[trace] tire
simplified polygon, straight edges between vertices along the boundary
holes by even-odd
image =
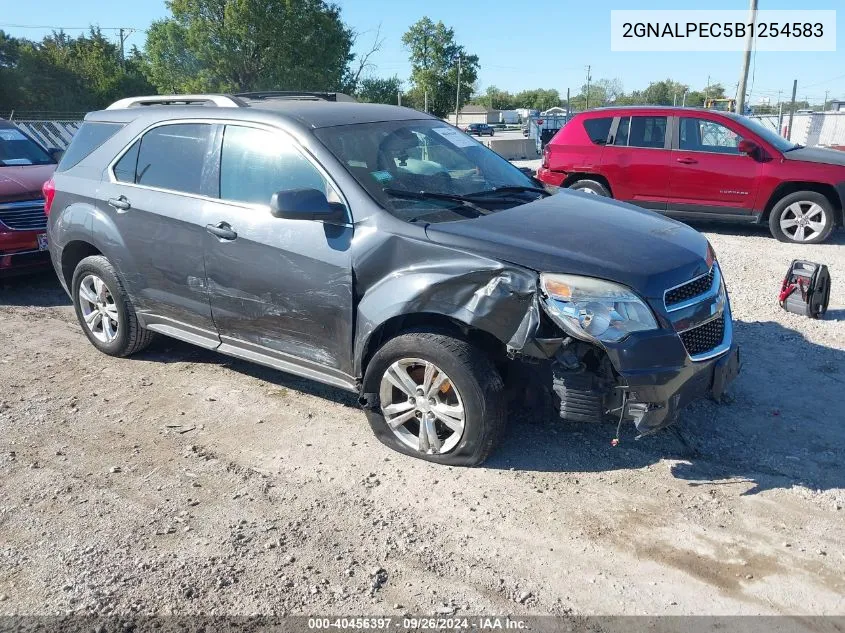
[[[813,191],[800,191],[785,196],[774,205],[769,216],[769,225],[771,233],[777,240],[784,242],[806,244],[814,244],[824,242],[830,235],[836,223],[835,218],[835,212],[831,203],[824,195]],[[802,219],[806,219],[807,223],[801,224]]]
[[[147,347],[155,337],[154,333],[144,329],[139,324],[135,310],[112,264],[103,255],[85,257],[77,266],[72,279],[72,295],[76,314],[82,328],[91,343],[100,351],[111,356],[124,357],[135,353]],[[85,298],[91,296],[91,291],[97,288],[97,279],[104,284],[105,292],[95,296],[105,304],[102,311]],[[86,321],[86,310],[89,317],[99,311],[99,320],[95,314],[92,327]],[[113,337],[109,338],[108,333],[110,329],[113,333]],[[108,317],[108,328],[104,324]],[[105,316],[114,314],[115,318]]]
[[[490,135],[492,137],[494,136],[495,132],[494,130],[491,130]]]
[[[588,179],[583,179],[575,182],[569,186],[570,189],[604,197],[612,197],[609,190],[601,183],[597,181]]]
[[[470,343],[446,334],[416,331],[400,335],[388,341],[377,351],[368,365],[364,378],[364,393],[379,394],[379,408],[367,410],[367,416],[373,432],[381,442],[401,453],[436,463],[457,466],[476,466],[487,458],[502,436],[506,420],[506,400],[503,380],[488,355]],[[440,446],[432,448],[422,422],[428,413],[416,418],[420,406],[427,409],[432,400],[418,398],[421,404],[411,405],[405,390],[397,389],[395,379],[388,381],[385,373],[407,362],[405,375],[417,384],[424,383],[425,370],[420,363],[434,365],[431,394],[439,401],[429,409],[442,412],[444,407],[463,406],[463,426],[459,436],[433,413],[431,418]],[[387,421],[384,408],[392,405],[402,408],[391,417],[413,416],[394,431]],[[393,394],[390,404],[384,404],[389,394]],[[439,387],[436,380],[444,378]]]

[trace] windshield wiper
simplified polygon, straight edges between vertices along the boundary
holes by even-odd
[[[499,193],[538,193],[546,197],[553,195],[542,188],[526,186],[499,186],[492,189],[473,193],[466,196],[468,198],[484,197]]]
[[[449,194],[425,191],[418,192],[409,190],[390,188],[386,188],[382,191],[388,195],[403,198],[418,200],[441,200],[457,202],[463,207],[471,209],[480,215],[486,215],[492,212],[475,204],[467,197],[455,194]],[[459,211],[456,207],[455,211]],[[470,217],[469,215],[461,214]]]

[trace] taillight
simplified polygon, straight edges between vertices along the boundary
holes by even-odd
[[[543,154],[542,167],[548,169],[549,165],[550,145],[547,144],[543,149]]]
[[[49,215],[55,195],[55,184],[53,179],[51,178],[42,185],[42,192],[44,199],[44,209],[45,215]]]

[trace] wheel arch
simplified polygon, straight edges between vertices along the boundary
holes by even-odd
[[[812,191],[822,195],[829,200],[834,209],[834,220],[837,224],[841,225],[845,224],[845,214],[843,202],[836,188],[830,184],[807,181],[790,181],[781,183],[777,186],[769,197],[763,210],[761,217],[761,222],[765,222],[769,220],[773,207],[782,199],[786,196],[801,191]]]
[[[79,263],[86,257],[97,255],[102,255],[101,251],[89,241],[77,239],[64,244],[61,254],[61,274],[67,288],[71,290],[72,281],[74,273]]]
[[[419,312],[407,314],[400,314],[389,318],[376,327],[363,342],[357,369],[362,378],[370,361],[380,347],[389,340],[404,333],[423,331],[451,335],[474,344],[486,352],[497,365],[506,360],[506,345],[490,332],[468,324],[446,314],[437,312]]]

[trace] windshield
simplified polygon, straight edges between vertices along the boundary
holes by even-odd
[[[763,125],[760,121],[747,117],[743,116],[739,117],[742,123],[753,132],[780,151],[783,152],[799,147],[798,145],[786,139],[770,128]]]
[[[46,151],[16,128],[0,128],[0,166],[21,166],[54,164],[55,162]]]
[[[453,221],[482,215],[526,203],[548,194],[538,188],[539,184],[500,156],[458,129],[441,121],[427,119],[368,123],[317,129],[314,133],[344,165],[367,192],[387,210],[402,220],[432,222]]]

